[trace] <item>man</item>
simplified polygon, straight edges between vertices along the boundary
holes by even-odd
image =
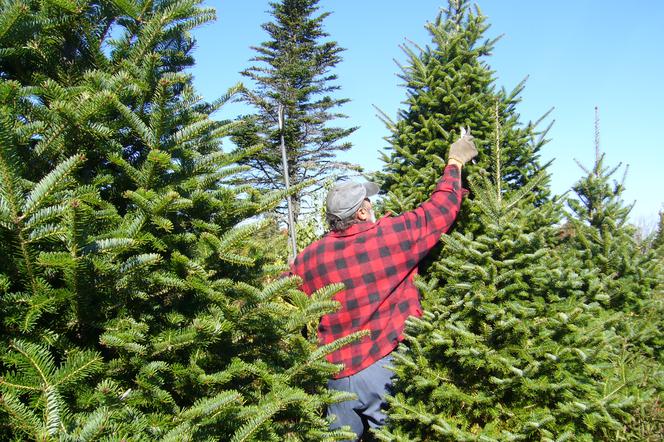
[[[448,162],[442,177],[429,200],[414,210],[395,217],[388,217],[375,221],[369,197],[379,192],[375,183],[347,183],[335,186],[326,197],[327,219],[331,231],[299,254],[292,264],[292,272],[303,279],[302,289],[309,294],[320,288],[333,283],[344,283],[345,289],[334,297],[342,305],[339,311],[323,316],[318,329],[321,346],[360,330],[370,330],[369,335],[328,355],[329,362],[343,365],[343,369],[328,382],[328,388],[355,393],[358,399],[332,405],[327,412],[337,416],[332,428],[348,425],[361,438],[366,425],[375,429],[385,423],[384,398],[390,386],[392,373],[386,366],[391,360],[390,354],[403,338],[402,334],[406,320],[410,315],[422,316],[419,295],[413,283],[418,264],[449,228],[457,216],[464,191],[461,186],[461,167],[478,154],[471,137],[462,128],[461,137],[450,148]]]

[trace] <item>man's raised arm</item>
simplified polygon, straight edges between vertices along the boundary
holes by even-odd
[[[437,242],[442,234],[447,232],[456,218],[460,209],[462,197],[466,191],[461,186],[461,170],[464,164],[469,161],[478,154],[471,135],[462,130],[462,135],[450,148],[447,165],[441,178],[429,199],[414,210],[407,212],[388,221],[394,230],[403,232],[402,250],[408,249],[410,254],[418,260],[422,259]]]

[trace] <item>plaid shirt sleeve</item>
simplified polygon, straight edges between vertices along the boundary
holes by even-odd
[[[356,224],[341,232],[332,232],[307,247],[297,257],[291,267],[293,273],[303,278],[302,289],[309,294],[331,283],[343,283],[346,288],[333,297],[341,305],[339,310],[323,316],[318,329],[320,344],[326,344],[360,330],[368,330],[371,334],[329,354],[327,358],[330,362],[342,364],[344,368],[333,377],[338,378],[354,374],[390,353],[402,339],[405,322],[408,316],[421,316],[419,295],[413,281],[419,262],[451,226],[458,213],[464,191],[461,187],[460,169],[455,166],[448,166],[430,198],[416,209],[398,216],[382,218],[375,223]]]
[[[398,236],[408,238],[408,244],[404,243],[403,239],[399,240],[401,249],[408,250],[409,255],[418,262],[423,259],[430,250],[437,244],[441,235],[447,232],[455,220],[459,210],[462,197],[468,192],[461,188],[460,171],[457,166],[447,166],[441,179],[429,199],[418,207],[397,217],[389,218],[392,229],[404,233]]]

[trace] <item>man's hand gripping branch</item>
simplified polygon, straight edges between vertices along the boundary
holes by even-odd
[[[474,137],[470,133],[470,129],[461,127],[460,130],[460,138],[451,145],[448,156],[448,164],[456,165],[460,168],[476,156],[478,152],[473,142]]]

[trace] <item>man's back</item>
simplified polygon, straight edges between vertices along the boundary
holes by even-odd
[[[292,267],[293,272],[303,278],[302,289],[309,294],[331,283],[343,283],[346,288],[334,297],[341,305],[340,311],[323,316],[318,330],[321,344],[326,344],[359,330],[370,330],[370,335],[329,355],[330,362],[344,364],[344,369],[334,377],[339,378],[356,373],[391,352],[402,338],[405,321],[409,315],[421,316],[421,311],[418,293],[413,283],[418,263],[438,241],[441,234],[447,231],[457,215],[462,197],[459,168],[447,166],[443,177],[429,200],[416,209],[397,217],[384,218],[375,223],[369,222],[355,224],[340,232],[331,232],[305,249],[296,259]]]

